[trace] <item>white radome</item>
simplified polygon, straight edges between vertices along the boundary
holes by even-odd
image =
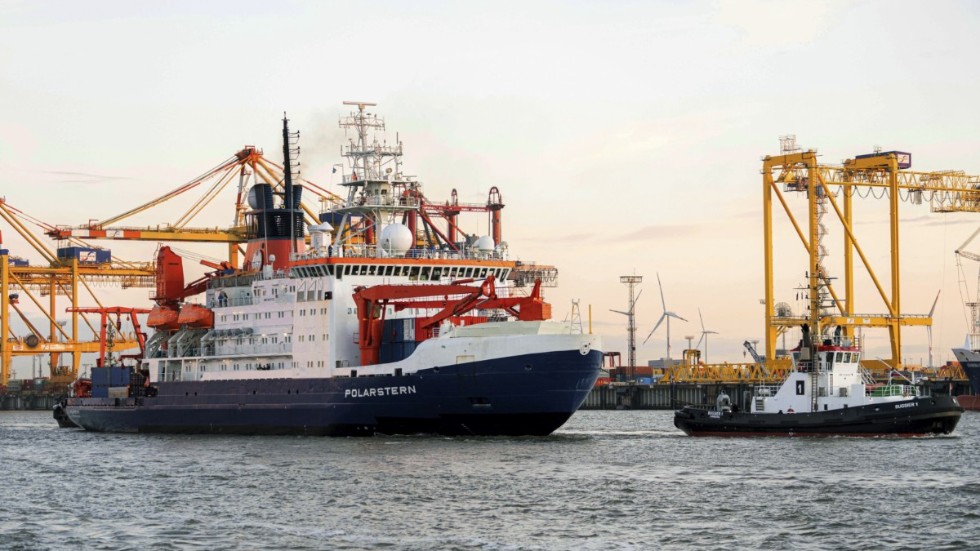
[[[311,248],[315,250],[329,246],[331,241],[331,234],[333,227],[329,224],[325,222],[317,225],[312,225],[308,227],[311,244]]]
[[[482,252],[490,252],[494,250],[495,246],[494,242],[492,237],[488,236],[482,236],[474,243],[474,248]]]
[[[412,233],[408,227],[402,224],[392,224],[387,226],[382,230],[380,243],[383,250],[389,254],[398,255],[402,255],[410,249],[412,245],[413,239]]]

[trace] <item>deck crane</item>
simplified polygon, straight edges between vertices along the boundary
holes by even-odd
[[[903,313],[900,300],[899,227],[899,204],[902,199],[916,205],[928,200],[933,212],[980,212],[980,177],[957,171],[911,172],[911,154],[893,151],[859,155],[838,165],[819,164],[815,150],[802,151],[795,147],[795,137],[785,137],[781,155],[764,157],[762,172],[764,219],[765,306],[766,358],[774,357],[779,326],[799,326],[805,322],[823,332],[833,326],[841,327],[844,338],[852,338],[856,327],[882,327],[888,329],[891,343],[890,367],[901,368],[901,326],[931,326],[931,315],[909,315]],[[772,210],[773,196],[780,203],[809,257],[809,265],[806,271],[809,308],[809,316],[776,316],[773,286],[774,247]],[[865,196],[873,192],[889,199],[890,259],[890,292],[885,290],[874,271],[857,236],[853,222],[853,199],[855,195]],[[827,267],[824,216],[832,212],[843,231],[843,296],[839,295]],[[886,309],[886,313],[866,314],[857,312],[854,287],[855,253],[875,286]],[[793,215],[783,192],[804,192],[807,199],[808,227],[802,228]]]
[[[471,311],[500,309],[523,321],[538,321],[551,318],[551,305],[543,301],[540,291],[540,282],[536,283],[531,293],[525,297],[497,297],[495,281],[491,274],[477,286],[465,285],[475,280],[460,280],[450,284],[432,285],[381,285],[354,288],[354,299],[357,306],[359,325],[359,345],[361,352],[361,365],[372,365],[379,362],[379,354],[382,338],[382,330],[388,305],[396,311],[414,309],[424,311],[439,309],[438,313],[417,318],[418,341],[432,336],[433,329],[448,318],[459,322],[459,317]]]

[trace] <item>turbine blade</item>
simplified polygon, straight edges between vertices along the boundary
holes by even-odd
[[[702,329],[703,332],[705,329],[705,327],[703,321],[703,317],[701,312],[700,307],[698,309],[699,317]]]
[[[654,327],[648,335],[644,341],[644,345],[645,344],[661,324],[667,316],[666,314],[667,313],[663,314]]]
[[[666,311],[666,307],[665,302],[662,286],[659,276],[659,273],[657,273],[658,285],[659,288],[662,301],[663,310]]]
[[[627,312],[620,311],[618,310],[610,309],[611,312],[617,313],[625,315],[629,315],[629,313]]]
[[[937,293],[936,297],[929,312],[929,317],[931,318],[932,317],[941,292],[941,288]]]
[[[694,348],[697,349],[699,349],[701,344],[703,341],[705,337],[705,332],[702,332],[701,337],[697,343]]]

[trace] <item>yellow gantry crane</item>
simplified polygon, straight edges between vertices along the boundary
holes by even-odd
[[[807,322],[815,330],[839,326],[844,336],[853,338],[856,326],[888,328],[891,345],[890,367],[901,368],[901,326],[932,326],[932,315],[910,315],[902,313],[899,253],[899,200],[920,204],[928,200],[933,212],[980,212],[980,177],[957,171],[922,172],[911,171],[911,155],[903,152],[877,152],[847,160],[841,165],[818,164],[816,150],[797,150],[792,137],[783,138],[783,154],[763,158],[763,174],[766,358],[775,358],[777,335],[782,327],[797,326]],[[773,286],[773,197],[783,208],[808,255],[807,285],[809,316],[776,316]],[[854,228],[853,219],[853,197],[870,189],[876,196],[887,197],[889,202],[890,254],[890,290],[884,287],[872,267]],[[879,294],[885,309],[884,313],[868,314],[855,312],[854,269],[856,260],[865,269]],[[824,261],[827,251],[822,241],[826,230],[824,218],[829,212],[843,230],[843,273],[838,277],[831,277]],[[808,200],[806,228],[801,227],[791,211],[784,192],[803,192]],[[833,284],[834,279],[842,279],[843,296]]]
[[[155,283],[155,270],[151,263],[135,263],[116,260],[108,262],[80,262],[78,257],[59,256],[27,228],[27,222],[35,223],[47,231],[54,227],[37,220],[0,198],[0,218],[18,233],[44,260],[44,266],[32,266],[25,260],[12,256],[0,245],[0,385],[7,385],[14,357],[48,355],[53,381],[67,382],[77,377],[82,353],[100,352],[99,330],[78,310],[81,292],[87,292],[96,303],[102,306],[91,287],[93,283],[119,284],[123,287],[152,287]],[[138,346],[136,335],[115,334],[113,351],[124,351]],[[20,302],[30,302],[41,312],[46,329],[32,321],[20,307]],[[26,334],[17,334],[11,323],[12,316],[17,316],[26,328]],[[83,339],[80,332],[80,323],[89,327],[91,339]],[[71,355],[71,366],[61,366],[61,354]],[[70,306],[58,310],[58,297],[65,297]],[[89,248],[85,242],[71,239],[70,244]],[[67,309],[68,319],[58,320]]]

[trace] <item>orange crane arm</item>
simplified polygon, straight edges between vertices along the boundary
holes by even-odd
[[[123,358],[131,358],[141,360],[145,352],[146,335],[141,329],[137,314],[148,314],[151,310],[140,308],[114,307],[68,307],[65,312],[88,313],[99,313],[101,317],[99,357],[97,367],[105,367],[107,347],[109,316],[114,314],[116,318],[115,326],[117,330],[121,327],[121,319],[122,314],[128,314],[136,335],[140,351],[138,354],[120,356]]]
[[[477,287],[456,284],[440,285],[382,285],[355,289],[354,298],[358,308],[359,328],[359,344],[361,351],[361,365],[372,365],[378,363],[385,312],[385,307],[391,304],[398,311],[411,308],[425,309],[432,308],[442,308],[435,315],[419,319],[419,329],[428,329],[451,317],[460,316],[469,311],[480,309],[502,309],[521,320],[527,321],[549,319],[551,314],[550,305],[541,299],[541,281],[537,280],[531,294],[526,297],[497,297],[493,276],[489,276]],[[442,300],[402,300],[434,296],[442,296]],[[451,295],[463,295],[461,299],[449,300]]]

